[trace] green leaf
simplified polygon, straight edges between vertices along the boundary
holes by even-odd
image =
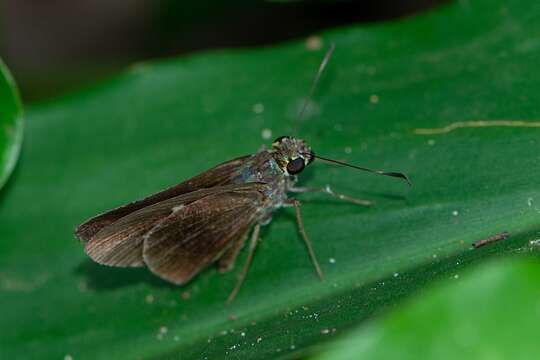
[[[374,208],[363,208],[318,195],[302,194],[304,221],[327,280],[319,282],[296,230],[292,209],[281,209],[265,229],[246,282],[232,306],[223,304],[235,281],[235,272],[223,275],[210,268],[183,288],[168,285],[142,269],[116,269],[99,266],[88,260],[72,233],[75,226],[91,216],[189,178],[219,162],[255,151],[272,140],[260,138],[264,129],[272,130],[272,138],[289,132],[325,50],[310,50],[302,41],[272,48],[213,52],[159,63],[139,64],[109,82],[29,108],[27,135],[16,180],[0,200],[0,304],[5,311],[0,318],[0,357],[60,358],[68,354],[78,358],[266,358],[307,354],[321,344],[411,296],[436,278],[452,279],[466,264],[518,249],[537,235],[540,204],[539,129],[519,127],[464,128],[439,135],[418,135],[414,129],[443,127],[457,121],[517,120],[530,122],[539,119],[540,4],[515,1],[480,0],[450,4],[422,16],[376,25],[341,28],[321,34],[324,44],[336,43],[336,51],[297,134],[309,142],[316,153],[364,166],[407,172],[414,184],[412,188],[400,181],[315,162],[299,177],[303,186],[331,184],[334,190],[377,202]],[[510,239],[472,251],[471,242],[508,230]]]
[[[22,108],[15,83],[4,63],[0,59],[0,188],[4,185],[14,168],[18,158],[22,140],[23,127]]]
[[[332,350],[317,359],[390,359],[394,358],[405,359],[530,359],[540,357],[540,350],[537,345],[537,330],[540,319],[539,295],[540,267],[537,262],[499,262],[486,265],[461,278],[433,289],[411,303],[381,320],[368,324],[334,345]]]

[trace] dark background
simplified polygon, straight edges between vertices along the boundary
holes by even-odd
[[[12,71],[20,88],[24,101],[42,100],[65,92],[113,73],[133,62],[185,54],[193,51],[214,48],[259,46],[306,36],[322,29],[359,22],[369,23],[407,16],[429,9],[447,1],[443,0],[375,0],[351,2],[339,1],[224,1],[200,0],[196,2],[165,0],[90,0],[84,1],[62,0],[5,0],[0,3],[0,56]]]

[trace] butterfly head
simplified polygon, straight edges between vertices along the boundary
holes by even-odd
[[[311,163],[315,158],[314,153],[304,140],[286,136],[281,136],[272,143],[272,153],[278,165],[285,174],[290,175],[296,175],[303,171],[305,167]]]

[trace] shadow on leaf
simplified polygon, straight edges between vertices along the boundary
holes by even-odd
[[[124,268],[104,266],[96,263],[87,258],[74,269],[75,274],[84,278],[89,289],[97,291],[106,291],[135,285],[143,283],[155,287],[168,287],[172,289],[176,288],[176,286],[165,281],[154,275],[146,268]]]

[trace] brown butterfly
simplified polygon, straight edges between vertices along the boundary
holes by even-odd
[[[361,205],[370,206],[371,202],[335,193],[328,186],[323,188],[308,188],[296,187],[297,175],[316,158],[346,166],[387,176],[402,178],[408,182],[408,178],[402,173],[372,170],[317,156],[304,140],[283,135],[274,141],[271,149],[262,149],[255,154],[241,157],[220,164],[188,180],[163,191],[96,216],[77,227],[75,234],[84,244],[87,255],[98,263],[111,266],[128,267],[146,266],[156,275],[175,284],[184,284],[209,265],[216,263],[222,272],[232,269],[236,259],[251,231],[248,257],[235,287],[229,296],[227,303],[235,297],[248,271],[259,236],[260,226],[270,223],[274,211],[281,207],[294,206],[298,226],[318,275],[322,279],[323,275],[303,225],[299,201],[288,197],[287,193],[314,192],[323,192],[339,199]],[[329,56],[330,52],[325,57],[317,75],[317,80]]]

